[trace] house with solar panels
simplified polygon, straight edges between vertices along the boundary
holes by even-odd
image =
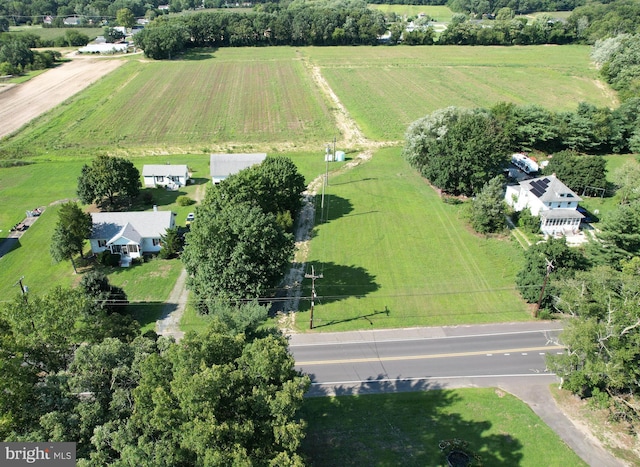
[[[563,235],[577,233],[584,215],[577,211],[579,202],[583,200],[554,175],[547,176],[521,181],[516,185],[507,186],[505,197],[506,203],[518,212],[530,208],[531,214],[540,218],[540,228],[543,233],[549,235]]]

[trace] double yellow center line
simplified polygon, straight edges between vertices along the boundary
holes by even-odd
[[[478,351],[420,355],[395,356],[383,357],[354,358],[348,359],[322,360],[296,362],[296,366],[326,365],[341,364],[364,363],[378,362],[399,361],[445,358],[450,358],[472,356],[484,355],[505,354],[541,351],[563,350],[564,346],[546,346],[522,348],[510,349],[488,350]]]

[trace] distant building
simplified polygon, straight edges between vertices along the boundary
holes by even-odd
[[[519,212],[525,209],[530,209],[532,215],[540,217],[541,222],[540,229],[544,234],[552,235],[576,233],[579,229],[580,223],[584,216],[577,210],[579,202],[583,200],[574,192],[553,175],[533,179],[521,181],[516,185],[507,186],[505,197],[506,203],[513,207],[515,211]]]
[[[68,17],[63,20],[63,24],[66,25],[73,26],[77,26],[81,24],[81,18],[77,16],[71,16],[73,17]]]
[[[244,169],[261,163],[266,159],[267,155],[266,153],[251,153],[249,154],[211,154],[210,159],[210,174],[212,178],[212,182],[215,184],[219,183],[230,175],[234,174]]]
[[[187,184],[189,179],[189,174],[187,165],[175,165],[166,164],[162,165],[144,165],[142,172],[145,187],[159,187],[157,186],[167,187],[167,189],[176,189]]]

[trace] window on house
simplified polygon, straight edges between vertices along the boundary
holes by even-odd
[[[162,176],[156,176],[156,181],[158,182],[162,182],[164,181],[164,177]]]
[[[97,243],[98,243],[98,247],[102,248],[105,247],[106,247],[106,242],[107,244],[106,240],[98,240]]]
[[[155,238],[151,241],[153,242],[153,246],[159,246],[161,242],[161,240],[157,238]]]
[[[121,251],[121,246],[119,245],[112,245],[112,253],[120,253]]]
[[[138,245],[129,245],[128,250],[129,248],[129,253],[137,253],[138,251]]]

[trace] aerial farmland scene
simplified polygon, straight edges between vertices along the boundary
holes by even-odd
[[[630,466],[640,464],[640,300],[640,5],[636,0],[539,2],[406,1],[402,4],[369,4],[355,0],[284,0],[273,2],[121,2],[0,1],[0,436],[0,465],[45,465],[50,459],[68,466]]]

